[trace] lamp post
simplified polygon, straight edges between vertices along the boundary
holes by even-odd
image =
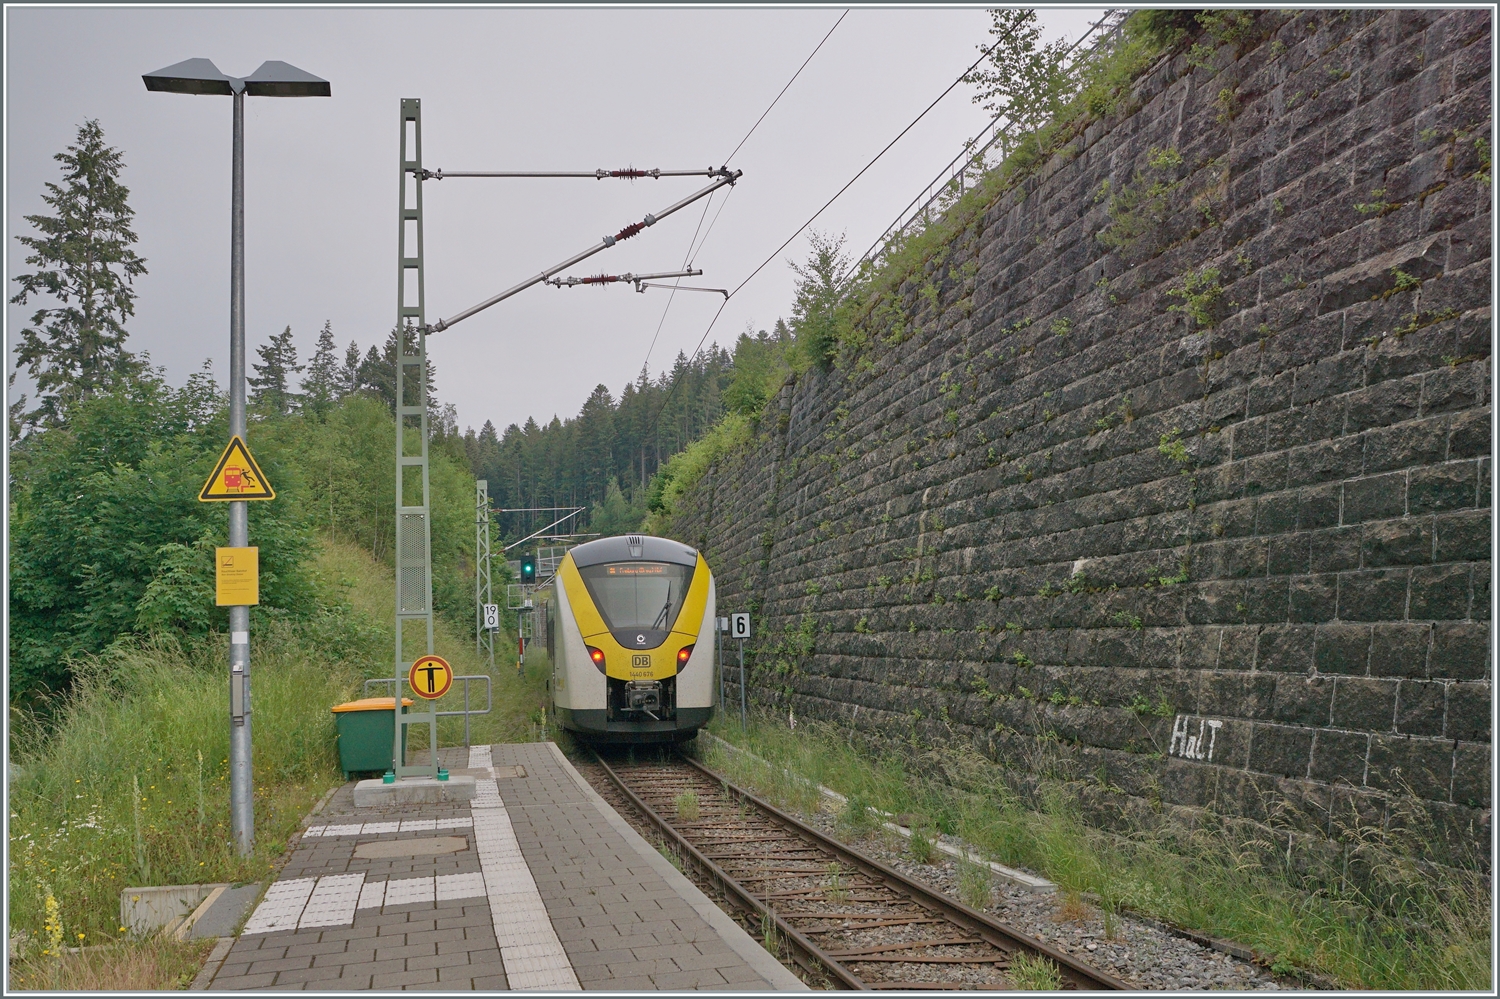
[[[246,429],[246,366],[244,312],[244,213],[243,136],[244,96],[303,97],[332,95],[328,82],[281,61],[266,61],[248,78],[227,77],[208,59],[194,58],[142,76],[147,90],[198,95],[229,95],[233,101],[232,207],[231,212],[230,384],[230,434],[245,439]],[[249,606],[230,606],[230,762],[231,828],[239,854],[248,855],[253,847],[254,830],[250,682]],[[248,505],[244,500],[229,503],[229,546],[248,547]]]

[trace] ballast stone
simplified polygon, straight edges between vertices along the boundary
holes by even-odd
[[[412,777],[398,779],[394,784],[386,784],[378,778],[358,781],[354,789],[354,806],[359,807],[374,807],[401,804],[415,804],[469,801],[476,797],[476,785],[474,776],[453,775],[445,782],[429,777]]]

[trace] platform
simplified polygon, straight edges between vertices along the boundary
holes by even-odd
[[[252,913],[207,986],[212,989],[323,990],[395,989],[456,990],[797,990],[806,988],[642,838],[590,788],[553,743],[531,743],[439,751],[450,772],[475,778],[475,797],[469,801],[395,803],[355,807],[352,783],[340,789],[302,834],[288,863]]]

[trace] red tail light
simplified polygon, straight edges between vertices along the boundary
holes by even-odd
[[[602,650],[590,646],[586,646],[589,656],[598,669],[603,673],[605,670],[605,656]]]
[[[680,649],[677,655],[677,662],[680,667],[686,664],[691,657],[694,647],[693,645],[689,645]]]

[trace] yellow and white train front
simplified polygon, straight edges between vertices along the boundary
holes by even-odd
[[[674,540],[645,536],[604,538],[572,548],[558,568],[547,605],[547,646],[553,669],[548,689],[558,722],[566,729],[595,742],[661,742],[689,740],[713,716],[715,591],[713,576],[700,553]]]

